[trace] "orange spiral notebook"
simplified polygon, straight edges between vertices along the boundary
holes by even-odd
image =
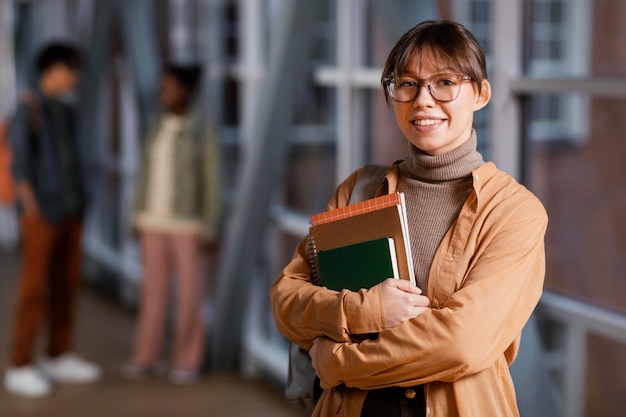
[[[309,239],[309,255],[314,278],[317,283],[324,283],[324,270],[320,269],[318,254],[323,251],[345,247],[382,238],[389,238],[393,239],[399,277],[415,283],[406,212],[406,205],[403,192],[396,192],[310,216]],[[382,280],[387,277],[367,277],[368,281]],[[353,257],[347,258],[335,262],[354,262]],[[337,265],[344,270],[346,265]]]

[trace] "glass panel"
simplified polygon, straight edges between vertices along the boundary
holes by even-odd
[[[483,1],[477,0],[471,2],[471,11],[470,13],[472,22],[478,23],[479,22],[488,22],[490,17],[490,7],[489,1],[481,0]]]
[[[239,52],[239,43],[238,34],[239,14],[235,3],[228,2],[224,8],[223,13],[224,47],[224,51],[225,57],[234,60],[236,59]]]
[[[558,120],[560,113],[560,104],[558,96],[552,95],[544,95],[540,96],[533,97],[533,104],[531,107],[532,111],[531,116],[533,120]]]
[[[540,41],[533,41],[532,46],[533,53],[532,56],[535,59],[545,59],[549,58],[549,53],[546,42]]]
[[[588,132],[578,140],[535,140],[530,143],[528,184],[545,205],[549,216],[549,224],[546,239],[546,288],[598,306],[626,313],[624,298],[626,282],[623,278],[626,265],[626,168],[624,161],[626,143],[623,139],[626,126],[621,110],[626,106],[626,99],[611,99],[596,97],[585,97],[590,103],[588,111],[579,113],[579,118],[588,120]],[[620,361],[610,358],[623,357],[625,347],[606,341],[602,343],[590,343],[587,349],[587,381],[599,381],[600,386],[595,382],[586,384],[586,400],[588,415],[617,415],[623,408],[623,403],[607,401],[609,397],[626,390],[626,384],[618,368]],[[560,101],[567,101],[561,96]]]
[[[319,17],[313,28],[314,34],[312,49],[310,56],[313,63],[317,65],[331,65],[336,63],[336,45],[335,41],[336,37],[336,6],[328,1],[319,1],[320,8]]]
[[[623,111],[626,106],[626,98],[603,97],[579,93],[533,95],[527,102],[527,123],[523,130],[527,133],[526,183],[545,205],[550,218],[546,238],[546,288],[600,307],[626,314],[624,273],[626,266],[626,144],[623,139],[626,128]],[[622,23],[626,14],[618,10],[610,0],[536,1],[532,2],[532,23],[527,34],[527,75],[534,77],[564,78],[624,77],[626,82],[626,53],[618,45],[626,36],[626,28]],[[625,407],[619,393],[626,392],[626,385],[619,359],[626,353],[623,345],[590,335],[588,339],[586,363],[570,365],[585,367],[585,415],[619,415]]]
[[[304,144],[291,147],[286,176],[286,189],[284,194],[285,204],[293,210],[303,213],[310,214],[324,210],[334,191],[335,181],[335,145],[330,143],[318,143],[316,144]]]
[[[621,414],[626,408],[626,398],[624,394],[626,386],[626,363],[623,359],[626,355],[626,345],[615,343],[600,337],[589,337],[588,342],[588,348],[590,352],[595,352],[602,360],[588,359],[586,366],[586,380],[594,382],[588,384],[588,395],[585,416],[615,416]]]
[[[578,119],[588,119],[588,132],[580,137],[545,140],[538,138],[529,142],[528,183],[545,205],[550,219],[549,228],[546,240],[547,250],[547,266],[546,287],[597,305],[626,313],[623,296],[626,292],[626,282],[623,278],[626,267],[626,166],[623,159],[626,154],[626,143],[623,139],[626,125],[621,109],[626,108],[626,99],[612,99],[596,97],[587,97],[591,105],[586,112],[579,110]],[[532,98],[531,104],[541,103],[547,97],[538,96]],[[549,96],[554,103],[565,101],[564,96]],[[535,113],[538,107],[531,108],[531,113]]]
[[[240,86],[238,82],[231,78],[227,78],[223,81],[222,96],[222,114],[221,116],[224,124],[228,126],[237,126],[240,122],[240,116],[239,111],[241,107],[239,102]]]
[[[557,60],[562,58],[563,56],[562,48],[562,44],[560,40],[551,40],[549,43],[549,55],[550,59],[554,59]]]

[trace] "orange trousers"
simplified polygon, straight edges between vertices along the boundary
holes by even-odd
[[[139,313],[132,363],[141,366],[150,366],[160,360],[163,353],[169,301],[173,301],[173,342],[171,346],[172,367],[178,370],[199,371],[202,365],[204,350],[205,325],[202,315],[202,308],[205,298],[204,281],[200,275],[200,237],[193,234],[178,234],[141,231],[141,240],[143,264],[142,284]]]
[[[21,268],[18,279],[18,289],[10,355],[10,364],[16,367],[31,364],[37,337],[43,321],[47,321],[48,333],[46,352],[49,357],[56,357],[70,350],[73,336],[76,298],[80,281],[81,261],[81,245],[82,223],[78,217],[67,217],[54,225],[39,215],[22,215],[20,219],[21,233]]]

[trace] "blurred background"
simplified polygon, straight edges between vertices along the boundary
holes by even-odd
[[[221,139],[227,213],[218,254],[207,262],[208,291],[205,311],[209,328],[208,369],[229,377],[224,383],[251,390],[270,389],[278,408],[287,374],[287,341],[274,330],[267,290],[308,230],[308,215],[323,210],[338,183],[365,162],[388,163],[406,157],[408,148],[381,93],[380,76],[386,55],[399,36],[420,20],[446,18],[460,21],[474,33],[486,51],[493,101],[475,116],[481,153],[527,186],[542,200],[548,212],[546,292],[524,334],[522,352],[513,369],[522,413],[526,416],[598,417],[623,415],[626,405],[626,127],[626,2],[609,0],[29,0],[0,0],[0,118],[6,118],[14,112],[17,95],[30,84],[33,53],[50,39],[70,39],[83,47],[86,59],[78,98],[81,106],[80,137],[90,164],[94,201],[87,219],[83,244],[85,261],[84,286],[88,301],[81,304],[81,321],[92,327],[90,302],[98,304],[97,323],[105,323],[113,316],[120,322],[98,336],[96,352],[123,360],[124,354],[103,347],[112,339],[125,339],[136,305],[140,273],[138,245],[128,226],[143,136],[149,118],[158,108],[158,79],[164,61],[201,62],[205,71],[198,111],[217,126]],[[10,322],[13,273],[19,235],[12,207],[0,207],[1,279],[4,305],[0,321],[3,346]],[[15,416],[33,409],[19,404]],[[253,415],[253,409],[222,414]]]

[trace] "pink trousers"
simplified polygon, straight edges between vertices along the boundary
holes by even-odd
[[[202,364],[205,332],[205,324],[202,318],[202,308],[205,298],[204,281],[200,275],[200,237],[192,234],[186,235],[141,231],[143,271],[139,314],[132,363],[141,366],[153,365],[162,358],[164,350],[169,301],[173,302],[173,317],[172,342],[170,346],[173,369],[182,370],[199,371]]]

